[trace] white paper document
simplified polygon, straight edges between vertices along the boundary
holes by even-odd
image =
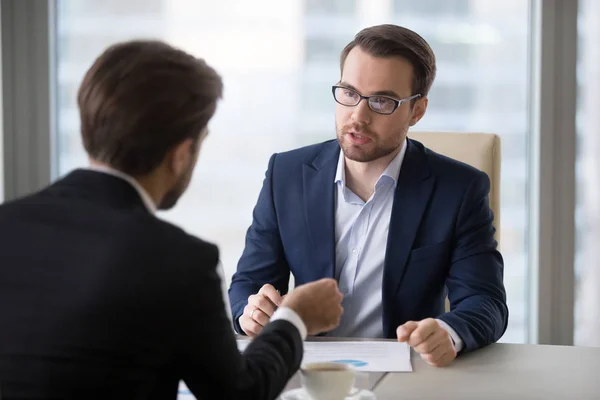
[[[304,353],[302,365],[317,362],[339,362],[348,364],[353,366],[358,370],[369,372],[412,372],[412,365],[410,359],[410,348],[406,343],[379,341],[344,341],[332,342],[322,341],[316,342],[304,341]],[[237,342],[239,350],[243,351],[249,343],[249,340],[244,339]]]

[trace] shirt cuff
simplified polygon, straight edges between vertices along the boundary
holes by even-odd
[[[449,333],[453,342],[455,350],[457,353],[461,351],[464,345],[462,340],[460,337],[453,328],[449,326],[446,322],[439,319],[435,319],[441,327]]]
[[[298,330],[301,336],[302,340],[305,340],[307,336],[307,329],[305,324],[295,311],[287,307],[277,309],[270,319],[270,323],[276,320],[285,320],[293,324]]]

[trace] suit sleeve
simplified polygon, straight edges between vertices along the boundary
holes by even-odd
[[[506,330],[508,321],[508,308],[506,302],[506,294],[503,282],[503,259],[497,248],[497,242],[494,238],[493,214],[489,206],[489,194],[490,186],[489,179],[485,173],[480,172],[467,189],[459,213],[456,226],[456,238],[447,285],[451,311],[439,317],[456,331],[464,343],[463,353],[488,345],[499,340]]]
[[[218,249],[208,244],[209,252],[205,250],[203,254],[184,252],[190,265],[184,272],[180,271],[179,308],[184,311],[177,327],[176,342],[178,347],[176,364],[182,371],[183,379],[188,387],[197,398],[217,399],[275,399],[284,388],[287,382],[298,369],[302,358],[302,338],[296,327],[288,321],[280,320],[268,324],[260,335],[254,339],[242,355],[238,350],[236,342],[226,311],[221,290],[221,283],[216,271]]]
[[[290,275],[290,271],[283,252],[273,194],[273,177],[276,157],[276,153],[270,159],[263,185],[253,212],[253,221],[247,232],[244,250],[238,264],[236,273],[233,275],[229,293],[232,314],[235,330],[241,334],[245,334],[241,328],[238,321],[246,305],[249,296],[257,293],[264,284],[270,283],[283,294],[287,293]]]

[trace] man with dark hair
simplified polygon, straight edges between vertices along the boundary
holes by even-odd
[[[503,277],[503,261],[494,238],[493,216],[488,204],[489,179],[485,173],[431,151],[415,140],[407,139],[407,130],[424,116],[428,103],[428,94],[436,74],[435,56],[427,42],[412,30],[393,25],[381,25],[364,29],[345,47],[341,55],[341,80],[331,88],[336,105],[336,139],[272,156],[246,238],[246,246],[229,290],[235,329],[250,336],[260,333],[271,318],[273,306],[287,291],[290,272],[298,285],[327,277],[336,279],[344,296],[344,314],[338,328],[329,333],[333,336],[396,338],[409,344],[430,364],[440,366],[449,364],[459,352],[471,351],[498,340],[506,330],[508,315]],[[446,294],[450,300],[451,311],[445,312]]]
[[[78,96],[83,144],[90,157],[91,168],[76,170],[42,191],[0,206],[0,393],[2,398],[71,399],[79,398],[174,399],[181,379],[199,399],[274,399],[299,367],[303,350],[303,337],[336,327],[340,319],[342,296],[334,279],[323,279],[297,288],[281,301],[261,334],[240,354],[226,313],[217,272],[218,248],[154,216],[154,210],[172,208],[188,186],[208,125],[223,90],[220,76],[205,62],[159,41],[134,41],[111,46],[94,63],[83,79]]]

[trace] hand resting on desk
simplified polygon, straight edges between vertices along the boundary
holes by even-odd
[[[416,352],[420,354],[422,359],[432,366],[441,367],[445,366],[455,359],[457,354],[451,337],[449,333],[439,325],[435,319],[429,318],[417,322],[413,321],[409,321],[397,328],[397,337],[399,342],[407,342]]]

